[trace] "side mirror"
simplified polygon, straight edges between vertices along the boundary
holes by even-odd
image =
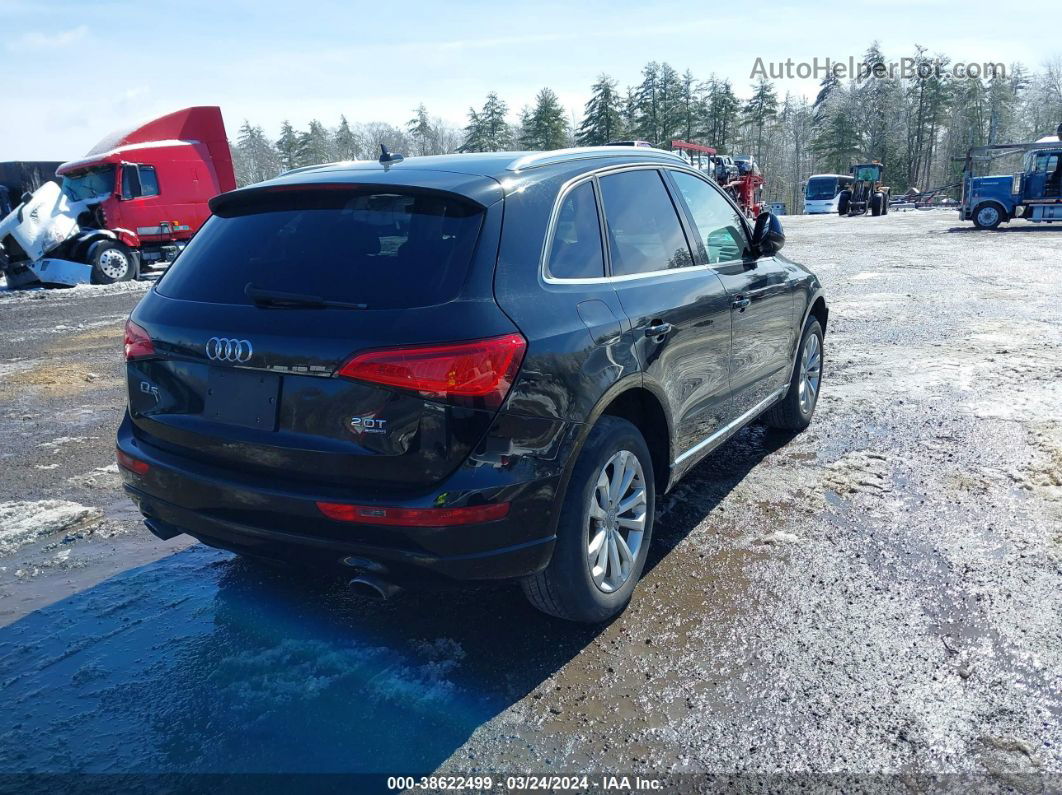
[[[772,256],[784,247],[785,235],[780,221],[773,213],[763,212],[757,218],[754,228],[752,242],[755,253],[759,256]]]
[[[28,192],[24,192],[21,196],[21,203],[27,204],[31,201],[33,197],[32,193]]]

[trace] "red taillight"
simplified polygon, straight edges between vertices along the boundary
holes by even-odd
[[[133,457],[121,450],[116,450],[116,459],[120,467],[139,475],[146,475],[151,466],[145,461]]]
[[[526,342],[520,334],[515,333],[502,336],[469,342],[401,347],[356,354],[339,369],[338,375],[378,384],[414,390],[431,397],[450,398],[481,398],[488,406],[497,407],[502,403],[521,364],[526,348]]]
[[[436,527],[473,524],[491,521],[503,518],[508,514],[510,504],[506,502],[454,508],[407,508],[351,505],[339,503],[317,502],[317,507],[325,516],[338,521],[367,524],[425,527]]]
[[[153,344],[149,336],[145,330],[130,320],[127,320],[125,325],[124,348],[126,361],[155,355]]]

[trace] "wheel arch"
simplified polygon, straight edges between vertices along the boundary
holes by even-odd
[[[580,433],[565,473],[563,487],[566,491],[572,469],[592,428],[601,416],[615,416],[628,420],[640,430],[650,451],[658,494],[663,494],[670,483],[672,452],[673,424],[662,389],[640,373],[634,373],[612,385],[599,399],[590,413]]]
[[[102,241],[115,241],[120,242],[130,248],[134,256],[138,258],[137,253],[140,242],[137,236],[128,230],[92,229],[83,232],[77,237],[74,246],[74,252],[76,256],[83,259],[88,256],[88,252],[95,243]]]
[[[1001,214],[1001,221],[1008,221],[1013,219],[1013,213],[1000,199],[991,198],[980,200],[973,208],[971,215],[971,219],[975,218],[980,209],[988,205],[993,205],[999,209]]]
[[[825,300],[825,293],[821,287],[817,287],[811,293],[804,309],[794,344],[791,359],[791,366],[789,372],[789,380],[791,380],[793,371],[797,364],[797,359],[800,353],[800,343],[806,326],[810,318],[818,319],[824,338],[827,330],[829,310]]]

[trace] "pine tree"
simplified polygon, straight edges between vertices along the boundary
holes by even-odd
[[[681,78],[679,101],[681,117],[680,134],[684,140],[691,141],[698,136],[703,118],[703,109],[702,88],[688,68]]]
[[[299,166],[313,165],[335,161],[331,137],[322,123],[315,119],[310,122],[308,130],[298,135],[298,142],[296,148],[296,158]]]
[[[830,99],[841,85],[840,80],[833,71],[829,71],[820,83],[819,90],[813,105],[813,109],[816,123],[820,122],[826,114],[828,104]]]
[[[603,145],[623,137],[623,123],[620,96],[617,92],[617,82],[605,74],[601,74],[593,85],[591,99],[586,103],[584,118],[576,134],[576,141],[579,145],[588,146]]]
[[[340,161],[358,160],[361,148],[358,136],[351,128],[345,115],[341,115],[341,119],[333,137],[336,154]]]
[[[878,159],[885,163],[888,170],[891,166],[891,156],[889,135],[890,121],[895,116],[895,84],[893,79],[887,76],[885,59],[876,40],[865,53],[863,61],[868,68],[867,74],[861,77],[861,85],[857,91],[857,103],[860,110],[860,124],[864,131],[863,149],[866,155],[874,159]]]
[[[278,152],[282,167],[286,170],[290,170],[298,166],[298,153],[299,141],[298,136],[288,120],[283,120],[281,127],[281,133],[276,143],[276,148]]]
[[[275,177],[282,169],[277,151],[269,141],[260,126],[253,126],[246,120],[240,129],[236,146],[233,150],[237,184],[242,186],[259,182]]]
[[[505,118],[508,110],[506,104],[492,91],[481,110],[477,112],[473,107],[469,109],[469,122],[465,129],[465,139],[457,151],[468,152],[504,151],[512,146],[512,131]]]
[[[424,155],[433,154],[435,147],[434,130],[428,117],[427,111],[423,103],[415,109],[414,116],[407,124],[407,131],[414,144],[414,155]]]
[[[743,108],[743,115],[745,123],[751,128],[755,145],[755,156],[758,161],[764,162],[764,138],[767,127],[777,116],[777,97],[772,84],[764,78],[760,79],[753,87],[754,92]]]
[[[508,109],[506,103],[499,99],[496,93],[490,92],[480,114],[480,119],[483,126],[484,140],[487,146],[487,151],[502,151],[510,148],[513,144],[510,126],[506,121]]]
[[[482,122],[478,113],[475,109],[470,107],[468,113],[468,123],[464,130],[464,140],[457,150],[462,153],[487,151],[483,130]]]
[[[656,144],[660,139],[659,79],[660,67],[654,60],[643,68],[643,78],[642,82],[635,91],[634,121],[632,131],[637,138]]]
[[[682,83],[677,71],[667,63],[662,63],[658,75],[658,128],[656,142],[661,147],[670,147],[670,142],[679,136],[682,126],[683,113],[682,102]]]
[[[854,116],[850,111],[850,102],[845,101],[849,96],[839,91],[834,93],[826,109],[821,112],[812,146],[814,150],[824,162],[826,171],[843,174],[848,173],[851,165],[860,156],[861,146],[860,132],[855,124]]]
[[[543,88],[536,96],[535,105],[522,121],[522,146],[536,150],[548,150],[562,148],[566,145],[568,128],[565,112],[556,94],[550,88]]]
[[[735,128],[740,104],[728,80],[719,81],[713,76],[709,82],[708,96],[706,106],[706,118],[704,124],[707,140],[721,152],[729,151]]]

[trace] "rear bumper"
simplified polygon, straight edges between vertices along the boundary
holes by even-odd
[[[484,489],[467,489],[467,472],[460,479],[466,486],[458,490],[452,478],[430,493],[408,500],[381,499],[378,495],[353,492],[340,501],[401,507],[430,507],[445,499],[452,505],[470,500],[507,501],[511,507],[506,518],[480,524],[449,527],[376,526],[335,521],[324,517],[315,505],[315,500],[337,501],[333,491],[317,495],[287,489],[281,480],[266,486],[163,451],[135,437],[127,415],[117,435],[118,449],[151,465],[145,476],[121,469],[125,490],[138,506],[152,532],[164,538],[186,533],[209,545],[249,555],[303,563],[340,572],[370,571],[407,585],[436,578],[444,580],[482,580],[520,578],[546,567],[553,552],[560,477],[553,467],[542,467],[541,477],[499,483],[498,477],[484,477]]]

